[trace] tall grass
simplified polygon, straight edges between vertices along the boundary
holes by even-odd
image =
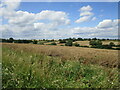
[[[82,63],[83,58],[77,61],[71,60],[72,61],[67,60],[65,61],[58,57],[55,57],[47,56],[43,54],[28,52],[21,50],[16,50],[3,46],[2,61],[2,73],[3,71],[2,78],[3,76],[2,82],[3,80],[2,84],[3,88],[117,88],[119,87],[118,82],[118,72],[116,68],[108,68],[96,65],[87,64],[89,65],[87,65]]]

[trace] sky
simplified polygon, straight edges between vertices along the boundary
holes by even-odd
[[[110,38],[117,39],[118,37],[118,26],[120,22],[118,18],[118,2],[19,2],[22,0],[17,0],[17,2],[5,2],[5,1],[0,4],[0,14],[1,16],[0,21],[2,21],[2,23],[0,26],[0,31],[2,32],[2,36],[0,38],[8,38],[12,37],[16,39],[56,39],[73,37],[76,38],[80,37],[83,38],[95,38],[93,37],[100,38]],[[16,0],[11,0],[14,1]]]

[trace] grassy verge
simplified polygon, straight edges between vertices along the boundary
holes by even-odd
[[[36,53],[28,52],[21,50],[14,50],[10,48],[6,47],[3,46],[2,61],[2,70],[3,74],[2,75],[3,80],[2,84],[3,88],[117,88],[119,87],[118,82],[118,73],[117,68],[108,68],[96,65],[92,65],[90,64],[88,65],[84,64],[83,65],[81,60],[77,61],[72,60],[74,61],[63,60],[58,57],[52,57],[41,54]]]

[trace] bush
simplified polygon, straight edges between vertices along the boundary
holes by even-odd
[[[91,46],[91,48],[95,48],[106,49],[112,49],[112,46],[108,45],[98,45],[94,46]]]
[[[9,38],[9,43],[13,43],[14,39],[13,38]]]
[[[44,45],[44,42],[37,42],[39,43],[37,44]]]
[[[88,43],[93,46],[99,45],[102,45],[102,42],[99,40],[92,40]]]
[[[74,46],[79,47],[80,45],[81,44],[75,43],[74,42]]]
[[[37,44],[38,41],[34,40],[33,43],[33,44]]]
[[[116,45],[112,42],[110,42],[109,44],[110,46],[114,46]]]
[[[81,47],[85,47],[89,48],[89,46],[79,46]]]
[[[54,42],[49,45],[58,45]]]
[[[59,43],[66,43],[66,40],[63,39],[62,41],[60,38]]]
[[[65,45],[66,46],[72,46],[73,44],[71,40],[70,40],[66,42]]]

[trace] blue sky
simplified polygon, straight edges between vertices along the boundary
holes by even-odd
[[[118,17],[118,3],[116,2],[22,2],[19,8],[19,10],[27,11],[33,13],[38,13],[42,11],[43,10],[50,10],[59,11],[63,11],[67,13],[69,13],[69,17],[72,22],[72,25],[77,26],[88,26],[92,27],[90,26],[95,26],[101,21],[105,19],[117,19]],[[75,24],[74,21],[79,18],[79,16],[80,12],[78,11],[82,6],[86,6],[89,5],[93,8],[93,11],[95,15],[98,19],[94,22],[95,21],[91,22],[87,22],[80,24]]]
[[[7,38],[11,37],[16,38],[35,39],[44,39],[42,38],[48,39],[52,39],[67,38],[72,37],[79,38],[77,37],[88,38],[95,38],[93,37],[102,38],[118,38],[118,33],[116,23],[118,21],[118,3],[116,2],[19,2],[19,4],[17,3],[12,6],[12,3],[3,3],[7,5],[7,7],[2,7],[3,13],[3,21],[2,19],[3,25],[1,26],[2,30],[2,38]]]

